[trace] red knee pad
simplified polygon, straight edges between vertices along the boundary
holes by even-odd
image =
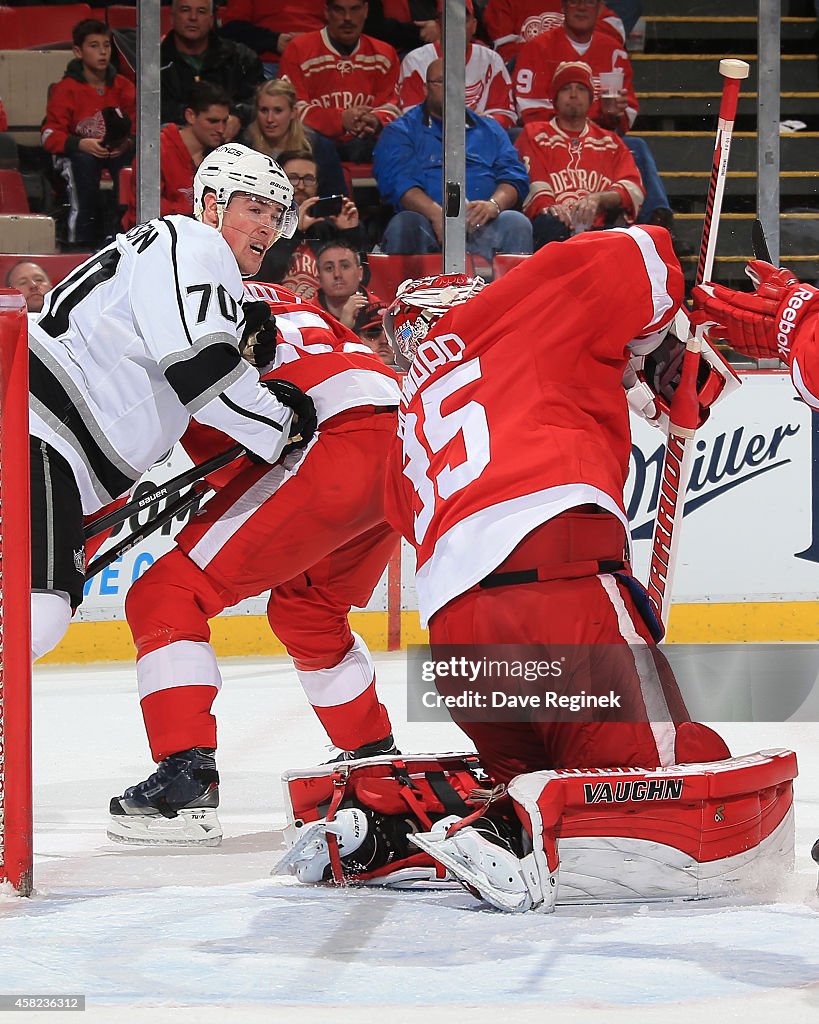
[[[208,642],[210,637],[209,620],[222,610],[223,604],[208,576],[177,548],[155,562],[129,589],[125,604],[126,618],[132,633],[139,657],[178,640],[186,640]]]

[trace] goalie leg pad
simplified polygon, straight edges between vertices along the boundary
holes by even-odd
[[[408,842],[412,833],[431,830],[434,822],[446,817],[456,821],[471,811],[466,799],[485,779],[475,754],[396,756],[373,757],[364,761],[331,763],[307,770],[284,772],[283,781],[289,823],[284,836],[291,847],[276,867],[273,874],[294,874],[304,882],[329,881],[413,887],[430,885],[440,886],[447,875],[442,867]],[[365,816],[366,833],[356,848],[343,840],[351,821],[345,817],[352,808]],[[310,868],[297,868],[309,849]],[[340,831],[335,821],[341,818],[343,823]],[[337,858],[333,845],[338,842]]]
[[[796,774],[796,756],[789,750],[773,750],[707,763],[675,765],[659,769],[579,770],[546,771],[517,776],[507,791],[532,842],[534,859],[541,879],[551,877],[557,865],[551,861],[555,849],[561,858],[557,903],[641,901],[658,899],[697,898],[759,891],[760,883],[775,881],[793,862],[793,810],[792,781]]]

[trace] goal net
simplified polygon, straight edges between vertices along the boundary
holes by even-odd
[[[19,292],[0,289],[0,887],[6,886],[23,895],[30,895],[32,880],[31,694],[29,453],[28,444],[28,362],[26,306]]]

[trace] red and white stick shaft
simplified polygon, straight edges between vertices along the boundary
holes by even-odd
[[[713,268],[718,226],[726,178],[729,153],[736,114],[741,81],[749,76],[749,63],[736,59],[728,58],[720,61],[719,71],[724,78],[710,182],[706,205],[701,244],[695,279],[697,285],[710,278]]]
[[[663,625],[667,626],[679,545],[680,526],[683,518],[685,497],[693,456],[692,441],[699,421],[699,404],[697,394],[697,380],[700,358],[701,338],[689,332],[680,380],[669,410],[669,426],[654,528],[647,589],[650,602]],[[735,59],[722,59],[719,70],[724,80],[711,176],[704,220],[701,247],[696,274],[696,284],[711,278],[734,121],[736,117],[740,82],[750,74],[747,62]]]
[[[671,601],[672,587],[679,546],[680,527],[684,511],[685,493],[689,478],[694,449],[692,441],[699,421],[699,404],[696,385],[700,359],[699,342],[691,338],[685,352],[679,385],[673,397],[669,413],[669,425],[652,541],[652,549],[647,587],[649,600],[663,625],[667,626]]]

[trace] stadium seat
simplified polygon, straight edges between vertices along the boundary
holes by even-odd
[[[527,254],[513,254],[497,253],[493,259],[493,279],[497,280],[499,278],[528,258]]]
[[[135,29],[137,25],[137,14],[136,7],[120,4],[114,4],[106,8],[106,20],[111,29]],[[172,14],[171,6],[161,6],[160,11],[160,30],[163,36],[170,30]]]
[[[62,78],[71,54],[64,50],[37,50],[8,49],[0,51],[0,91],[8,117],[9,131],[18,145],[39,146],[41,141],[40,127],[45,113],[49,86]],[[20,10],[32,10],[32,8],[20,8]]]
[[[43,267],[54,285],[58,284],[68,273],[87,259],[92,254],[88,253],[56,254],[40,254],[16,253],[14,254],[0,254],[0,282],[5,282],[5,276],[13,265],[22,260],[33,262]]]
[[[18,170],[8,169],[0,169],[0,214],[29,214],[30,208],[23,178]]]
[[[51,216],[26,214],[0,214],[0,250],[5,249],[12,252],[56,252],[55,223]]]
[[[0,37],[3,49],[40,49],[64,46],[71,43],[73,26],[78,22],[91,17],[92,12],[90,4],[44,5],[0,8]]]
[[[128,198],[131,192],[133,177],[133,166],[128,166],[121,169],[118,174],[118,192],[120,204],[127,204]]]
[[[342,161],[342,171],[349,188],[360,187],[371,187],[375,186],[375,180],[373,176],[373,167],[372,163],[355,163]]]
[[[370,272],[368,289],[385,302],[390,302],[394,299],[397,288],[404,280],[442,274],[442,253],[424,254],[406,254],[394,255],[371,253],[368,257]],[[466,255],[466,274],[474,274],[474,268],[472,256]]]

